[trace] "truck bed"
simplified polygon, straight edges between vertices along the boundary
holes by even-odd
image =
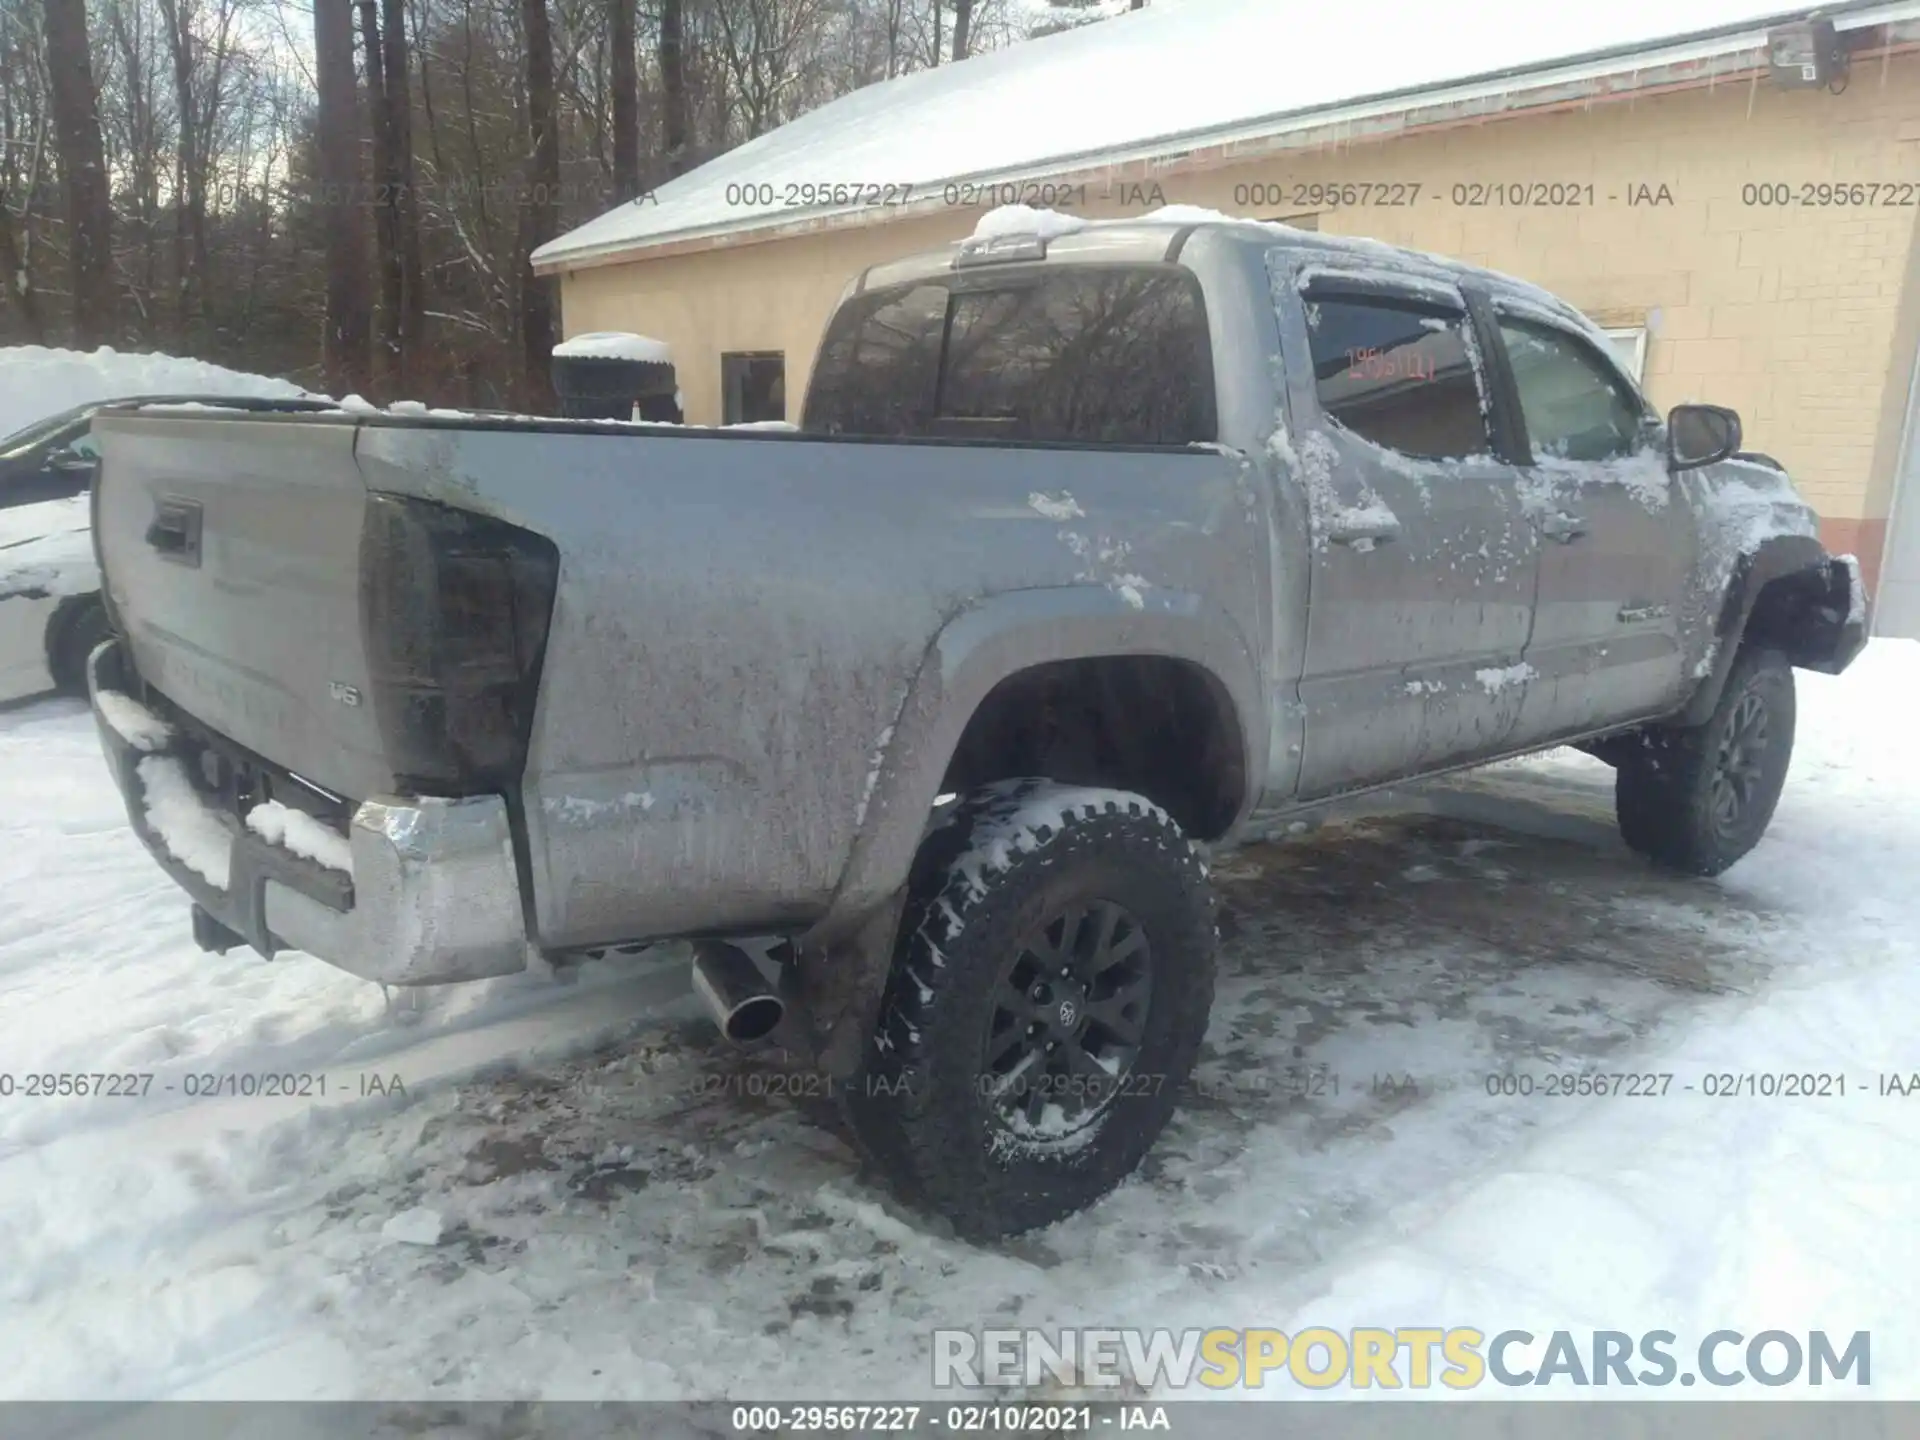
[[[188,722],[344,804],[419,790],[378,719],[379,602],[370,598],[364,560],[376,498],[396,497],[486,517],[552,541],[559,571],[522,770],[502,782],[532,898],[534,939],[547,948],[809,922],[832,904],[875,795],[898,808],[881,770],[911,764],[908,694],[930,705],[963,679],[969,651],[993,643],[995,608],[1058,607],[1060,627],[1120,618],[1118,648],[1177,655],[1204,608],[1209,629],[1236,637],[1250,675],[1267,642],[1265,526],[1245,523],[1264,504],[1234,458],[1213,447],[1135,449],[944,440],[864,441],[796,434],[519,419],[333,414],[297,417],[127,411],[102,417],[97,533],[108,593],[137,680]],[[891,822],[916,840],[926,809]]]

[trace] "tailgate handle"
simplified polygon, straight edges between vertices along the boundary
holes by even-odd
[[[146,533],[146,542],[167,559],[194,567],[199,566],[202,528],[202,507],[198,502],[178,499],[156,500],[156,514]]]

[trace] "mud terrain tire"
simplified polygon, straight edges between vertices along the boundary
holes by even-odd
[[[922,845],[876,1030],[848,1093],[847,1115],[868,1154],[908,1202],[945,1216],[965,1239],[990,1240],[1050,1224],[1099,1200],[1135,1169],[1169,1120],[1191,1072],[1206,1030],[1214,983],[1215,914],[1205,866],[1197,850],[1167,813],[1138,794],[1024,779],[994,783],[954,804]]]
[[[1795,721],[1795,688],[1790,664],[1780,651],[1747,647],[1737,656],[1712,715],[1698,728],[1645,731],[1638,746],[1622,747],[1615,780],[1617,820],[1626,844],[1662,867],[1694,876],[1719,875],[1751,850],[1766,831],[1783,788],[1791,755]]]

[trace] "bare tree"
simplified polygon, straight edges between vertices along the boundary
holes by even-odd
[[[397,302],[398,382],[402,390],[409,393],[424,328],[425,296],[413,143],[409,51],[404,0],[384,0],[383,31],[383,60],[387,111],[388,167],[384,200],[395,239],[399,280]]]
[[[969,53],[973,0],[954,0],[954,21],[952,47],[952,59],[956,62],[966,59]]]
[[[664,167],[669,177],[678,176],[688,168],[689,118],[685,61],[685,22],[683,0],[661,0],[659,27],[658,53],[661,76]]]
[[[89,47],[85,0],[45,0],[44,15],[47,59],[61,179],[66,205],[74,344],[88,349],[116,339],[116,299],[112,271],[112,224],[110,178],[106,166]]]
[[[318,104],[317,135],[320,211],[327,217],[324,364],[327,387],[336,394],[361,393],[370,388],[368,361],[371,309],[365,274],[365,249],[360,228],[358,143],[352,0],[314,0],[314,47]]]
[[[610,70],[613,182],[617,200],[629,200],[640,194],[639,127],[639,88],[634,17],[634,0],[609,0],[608,43],[610,51]]]
[[[519,0],[525,53],[527,152],[525,198],[521,210],[518,276],[520,290],[519,323],[521,346],[520,403],[530,410],[546,411],[552,407],[551,352],[555,341],[553,307],[549,282],[533,273],[528,256],[557,233],[560,190],[560,151],[556,117],[552,35],[546,0]]]

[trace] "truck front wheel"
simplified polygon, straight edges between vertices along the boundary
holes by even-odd
[[[1199,853],[1166,812],[1138,794],[1027,779],[995,783],[954,805],[921,848],[877,1028],[848,1094],[848,1115],[863,1145],[905,1199],[948,1217],[960,1235],[982,1241],[1046,1225],[1096,1202],[1135,1169],[1171,1116],[1204,1038],[1213,990],[1215,931],[1210,887]]]
[[[1629,846],[1665,868],[1700,876],[1718,875],[1750,851],[1765,833],[1784,785],[1794,737],[1795,693],[1791,667],[1780,651],[1745,647],[1736,658],[1711,717],[1697,728],[1643,731],[1639,746],[1622,746],[1616,770],[1616,807],[1620,831]]]

